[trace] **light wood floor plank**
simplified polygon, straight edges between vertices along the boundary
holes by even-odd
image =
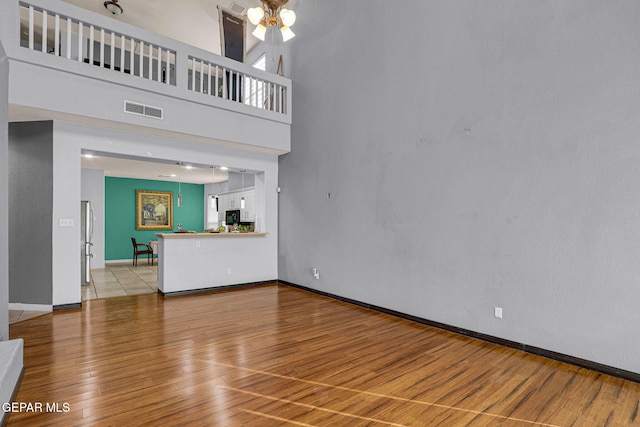
[[[8,425],[25,426],[143,425],[176,426],[190,425],[253,426],[290,425],[311,426],[345,425],[352,426],[616,426],[639,425],[640,384],[631,382],[378,313],[282,285],[272,284],[253,288],[199,295],[165,298],[152,294],[86,301],[82,310],[56,312],[10,325],[11,337],[25,339],[25,374],[16,401],[69,404],[69,413],[11,413]]]

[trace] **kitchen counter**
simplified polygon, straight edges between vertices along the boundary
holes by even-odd
[[[217,238],[240,237],[255,237],[266,236],[268,233],[250,232],[224,232],[216,233],[204,232],[202,233],[160,233],[156,234],[159,238],[168,239],[180,239],[187,238],[191,239],[196,238]]]
[[[275,236],[262,232],[230,232],[212,233],[158,233],[158,291],[165,295],[188,293],[244,284],[277,280],[277,264],[272,259],[278,255],[273,249]]]

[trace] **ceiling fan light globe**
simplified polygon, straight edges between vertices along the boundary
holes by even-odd
[[[292,10],[286,9],[282,9],[280,12],[280,17],[282,21],[282,22],[285,26],[290,27],[295,23],[296,19],[296,14]]]
[[[283,41],[285,42],[295,37],[295,33],[287,26],[286,25],[282,25],[280,28],[283,37]]]
[[[247,16],[250,22],[254,25],[259,25],[260,22],[263,18],[265,13],[263,8],[261,7],[254,7],[247,10]]]
[[[257,38],[261,40],[261,41],[265,41],[266,31],[266,25],[262,22],[260,22],[256,27],[252,34]]]

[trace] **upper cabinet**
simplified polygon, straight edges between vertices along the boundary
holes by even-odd
[[[229,193],[228,196],[228,209],[233,210],[240,209],[240,197],[241,199],[240,193]]]
[[[226,221],[226,210],[240,210],[241,221],[246,222],[250,222],[255,221],[255,213],[256,209],[255,196],[255,189],[253,188],[246,189],[218,195],[218,217],[219,221]],[[243,198],[244,198],[245,204],[244,208],[241,207]]]
[[[244,191],[239,195],[245,198],[245,208],[241,210],[241,217],[242,221],[251,222],[255,220],[255,189]]]

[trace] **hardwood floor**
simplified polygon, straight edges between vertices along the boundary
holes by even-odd
[[[385,315],[282,285],[273,285],[201,295],[165,298],[150,294],[85,301],[83,309],[55,312],[9,326],[11,337],[25,339],[25,376],[15,401],[42,405],[43,411],[11,413],[8,425],[48,426],[55,425],[269,426],[276,425],[319,426],[615,426],[639,425],[640,384],[634,383]],[[56,403],[60,412],[46,412],[47,406]]]

